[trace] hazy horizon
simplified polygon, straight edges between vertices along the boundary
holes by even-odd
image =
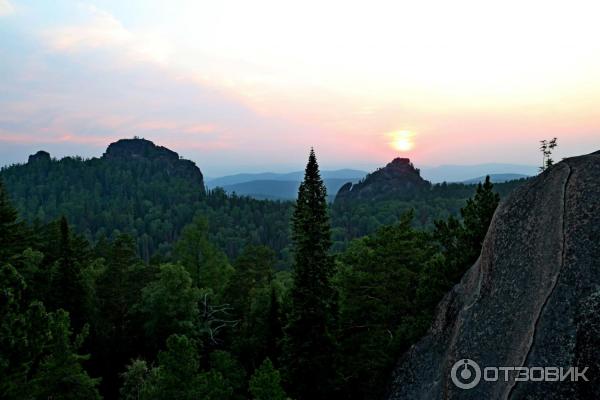
[[[200,169],[206,179],[214,179],[232,175],[245,174],[256,174],[267,173],[284,174],[296,172],[304,170],[304,160],[295,164],[265,164],[264,166],[258,165],[233,165],[227,169],[213,169],[210,165],[206,166],[202,164],[202,160],[197,160],[191,159]],[[416,168],[431,170],[447,167],[475,167],[488,165],[496,167],[491,173],[521,173],[527,175],[534,174],[526,172],[538,168],[538,166],[531,164],[508,163],[492,161],[477,163],[464,164],[458,163],[430,164],[421,164],[411,159]],[[19,155],[14,157],[14,161],[8,162],[4,159],[0,160],[0,168],[9,166],[15,164],[23,164],[27,163],[28,157],[40,151],[45,151],[49,152],[52,158],[59,159],[66,157],[82,157],[86,159],[97,157],[101,157],[105,149],[102,149],[100,152],[86,155],[74,153],[56,154],[51,153],[46,148],[31,147],[31,151],[23,156]],[[319,161],[322,171],[333,171],[347,169],[363,171],[367,173],[384,166],[394,158],[390,158],[377,164],[373,163],[369,164],[351,164],[351,160],[346,164],[330,164]],[[393,157],[408,157],[408,154],[400,154]],[[475,178],[478,176],[469,176],[471,178]],[[160,143],[154,143],[160,146]],[[504,165],[509,168],[503,168]],[[183,158],[187,158],[180,154]]]
[[[201,160],[191,159],[201,170],[205,178],[211,179],[240,174],[253,174],[268,173],[283,174],[301,171],[306,167],[302,162],[295,164],[281,164],[233,165],[229,168],[220,169],[210,165],[204,165]],[[28,152],[26,151],[21,155],[14,156],[14,161],[7,162],[5,159],[0,160],[0,168],[9,166],[15,164],[23,164],[27,162],[29,155],[32,155],[39,151],[45,151],[49,152],[52,158],[60,159],[66,157],[75,157],[79,156],[85,159],[97,157],[101,157],[106,148],[101,149],[99,152],[87,154],[75,153],[54,154],[45,147],[26,147],[23,149],[32,149]],[[411,159],[415,167],[423,169],[433,169],[447,167],[472,167],[486,165],[492,165],[531,168],[538,168],[538,166],[531,164],[509,163],[498,161],[490,161],[479,163],[465,163],[419,164]],[[349,159],[347,164],[329,164],[325,161],[319,160],[322,171],[330,171],[348,169],[364,171],[368,173],[376,169],[384,166],[393,159],[393,158],[376,163],[362,164],[353,162]],[[510,173],[515,171],[505,171],[501,168],[494,173]],[[410,158],[408,154],[399,154],[393,157],[406,157]],[[162,145],[157,142],[155,144],[159,146]],[[180,154],[184,158],[188,158]]]
[[[539,139],[560,138],[554,160],[600,150],[600,117],[595,109],[600,97],[600,25],[595,22],[600,6],[592,1],[522,2],[514,0],[482,4],[476,1],[444,2],[306,2],[294,5],[273,1],[200,3],[193,1],[84,1],[59,0],[47,3],[32,1],[0,0],[0,165],[26,161],[28,155],[42,149],[59,158],[67,155],[100,156],[109,142],[138,135],[165,146],[196,162],[208,177],[241,172],[285,172],[303,168],[309,147],[314,145],[323,168],[375,169],[397,156],[408,157],[418,166],[467,165],[495,162],[526,165],[540,164]]]

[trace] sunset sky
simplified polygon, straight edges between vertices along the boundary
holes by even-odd
[[[0,0],[0,165],[27,161],[27,155],[43,148],[59,158],[66,155],[99,156],[112,140],[137,135],[168,147],[195,161],[208,176],[238,172],[283,171],[303,167],[309,147],[314,146],[323,168],[382,166],[396,155],[408,156],[419,165],[470,164],[489,162],[539,164],[538,140],[558,136],[557,159],[600,149],[600,1],[457,0],[453,1],[322,1],[245,0],[181,1],[39,1]]]

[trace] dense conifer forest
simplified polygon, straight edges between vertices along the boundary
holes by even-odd
[[[47,223],[63,216],[67,217],[72,228],[93,244],[117,238],[122,233],[130,236],[135,240],[136,251],[145,262],[171,259],[174,245],[184,227],[198,215],[207,220],[206,233],[211,241],[232,260],[240,255],[245,246],[253,244],[264,245],[276,251],[277,269],[288,269],[292,266],[290,221],[295,202],[286,201],[258,200],[248,197],[225,193],[221,188],[205,190],[201,171],[189,161],[181,159],[176,153],[143,139],[122,139],[110,145],[103,157],[84,160],[77,157],[66,157],[58,160],[43,151],[31,156],[28,163],[1,168],[0,175],[21,218],[34,225]],[[443,183],[427,186],[427,190],[414,191],[408,190],[400,197],[388,183],[378,188],[377,198],[360,198],[349,201],[336,201],[329,204],[332,232],[332,251],[337,252],[346,249],[351,240],[376,232],[379,228],[400,222],[407,211],[414,211],[412,227],[433,229],[434,221],[460,215],[460,209],[475,192],[476,184]],[[495,184],[495,191],[503,197],[524,180]]]
[[[165,169],[164,160],[149,158],[125,159],[114,157],[87,160],[68,158],[59,161],[44,157],[2,170],[0,192],[0,374],[0,398],[109,399],[377,399],[384,395],[395,359],[428,330],[436,304],[478,257],[482,242],[500,197],[517,184],[435,185],[427,193],[400,200],[328,204],[316,157],[311,151],[297,202],[274,202],[227,195],[221,190],[205,191],[203,186],[188,184],[199,175],[177,174],[178,160]]]

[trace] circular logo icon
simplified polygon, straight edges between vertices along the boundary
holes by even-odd
[[[458,387],[462,389],[471,389],[478,385],[480,381],[481,377],[481,370],[479,366],[475,361],[468,359],[461,359],[456,362],[453,366],[451,370],[451,378],[454,384]]]

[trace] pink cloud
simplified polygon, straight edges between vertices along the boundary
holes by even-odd
[[[16,134],[0,131],[0,141],[11,143],[24,144],[33,144],[40,143],[39,137],[34,135],[30,135]]]
[[[83,136],[71,134],[64,134],[57,137],[57,141],[72,143],[87,145],[90,145],[98,147],[106,147],[107,143],[109,143],[119,139],[120,138],[113,135],[107,136]]]
[[[0,131],[0,141],[16,144],[53,144],[59,142],[63,142],[104,147],[111,142],[118,139],[118,137],[112,135],[102,136],[83,136],[72,134],[73,133],[51,134],[42,136],[38,135],[17,133],[11,133],[3,131]]]
[[[197,124],[185,127],[182,131],[186,133],[192,134],[201,133],[209,133],[214,132],[218,130],[218,128],[216,124],[207,123],[205,124]]]

